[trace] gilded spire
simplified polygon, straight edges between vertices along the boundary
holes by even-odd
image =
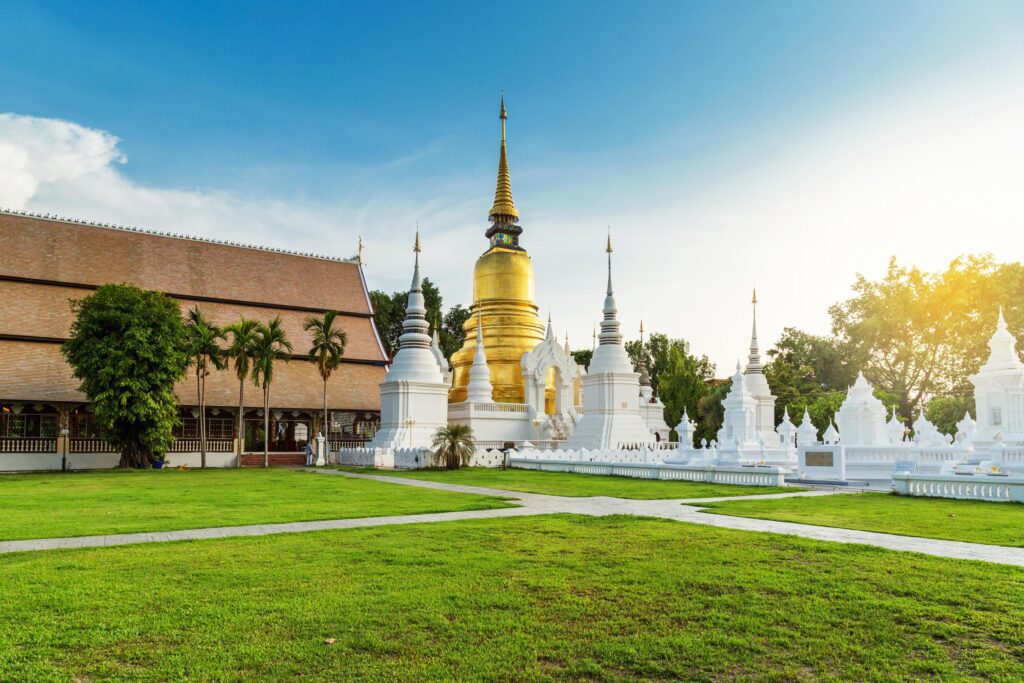
[[[492,221],[506,221],[513,222],[517,220],[519,215],[512,198],[510,175],[507,158],[505,125],[507,117],[503,96],[502,94],[500,109],[501,128],[502,132],[501,141],[499,163],[494,201],[490,211],[489,216]]]

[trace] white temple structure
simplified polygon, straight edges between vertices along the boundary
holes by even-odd
[[[381,400],[381,427],[369,445],[371,449],[428,448],[437,429],[447,425],[447,402],[449,383],[447,362],[436,354],[429,331],[419,266],[420,240],[417,232],[415,246],[415,265],[399,348],[380,388]]]
[[[837,412],[835,420],[844,445],[882,445],[890,443],[890,435],[886,422],[886,410],[881,400],[874,396],[872,387],[861,372],[858,376],[853,386],[848,389],[847,396]]]
[[[758,424],[760,404],[757,398],[750,392],[745,374],[742,369],[741,364],[737,362],[736,371],[733,376],[730,391],[722,402],[724,410],[723,425],[718,431],[717,438],[718,447],[720,451],[736,453],[737,458],[742,451],[758,451],[764,443]],[[772,429],[775,443],[779,439]]]
[[[990,354],[988,360],[970,380],[973,384],[976,404],[977,430],[976,441],[980,444],[1007,443],[1024,443],[1024,366],[1016,351],[1016,340],[1008,329],[1000,307],[996,330],[989,342]]]
[[[566,449],[597,449],[620,448],[626,445],[650,443],[653,439],[651,431],[641,418],[639,402],[640,398],[639,374],[634,371],[624,347],[612,284],[611,257],[612,250],[609,236],[606,250],[608,257],[608,279],[599,339],[587,374],[582,378],[583,416],[568,440]]]

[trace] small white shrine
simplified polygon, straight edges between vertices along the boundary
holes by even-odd
[[[861,371],[853,386],[848,389],[847,395],[836,415],[835,421],[844,445],[886,445],[890,443],[890,433],[886,423],[886,410],[881,400],[874,396],[873,389]]]
[[[987,361],[970,380],[974,387],[977,417],[976,442],[980,444],[1015,443],[1024,443],[1024,366],[1016,351],[1016,340],[1007,328],[1002,309],[1000,308],[996,330],[989,342],[990,355]]]

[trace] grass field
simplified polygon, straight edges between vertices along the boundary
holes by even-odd
[[[606,496],[630,499],[658,499],[753,495],[767,493],[794,492],[802,489],[792,487],[761,487],[674,481],[647,480],[622,477],[511,469],[505,470],[490,468],[464,468],[457,470],[381,470],[370,468],[340,468],[347,471],[409,478],[532,493],[575,497]]]
[[[0,540],[7,540],[171,530],[191,528],[484,509],[508,506],[497,498],[415,488],[344,477],[276,469],[212,470],[200,471],[114,471],[97,473],[0,475]]]
[[[554,516],[444,523],[221,540],[0,555],[0,680],[197,679],[411,680],[650,679],[886,680],[1024,679],[1024,569],[648,519]]]
[[[908,497],[877,493],[862,493],[816,497],[738,501],[702,504],[712,512],[731,515],[914,536],[1008,546],[1024,547],[1024,504]]]

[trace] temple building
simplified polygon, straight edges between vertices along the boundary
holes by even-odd
[[[227,325],[243,315],[264,322],[278,316],[295,350],[291,362],[279,364],[274,373],[269,446],[273,462],[304,462],[298,451],[322,429],[322,380],[306,356],[312,338],[301,328],[305,318],[331,309],[340,311],[338,322],[347,335],[344,359],[328,384],[329,436],[333,445],[370,440],[378,427],[380,403],[377,387],[385,376],[386,357],[376,331],[360,259],[339,259],[0,210],[0,248],[5,256],[0,267],[0,469],[43,469],[60,466],[59,447],[73,466],[109,466],[117,460],[96,430],[90,409],[59,349],[73,321],[70,301],[85,297],[104,283],[127,283],[168,294],[179,302],[183,313],[195,306],[217,325]],[[239,383],[232,369],[213,372],[205,382],[210,463],[233,464],[237,450],[263,453],[262,393],[250,384],[246,388],[242,443],[236,433]],[[191,372],[175,387],[182,411],[170,460],[185,463],[198,448],[198,417],[195,374]],[[15,464],[14,453],[27,454]]]

